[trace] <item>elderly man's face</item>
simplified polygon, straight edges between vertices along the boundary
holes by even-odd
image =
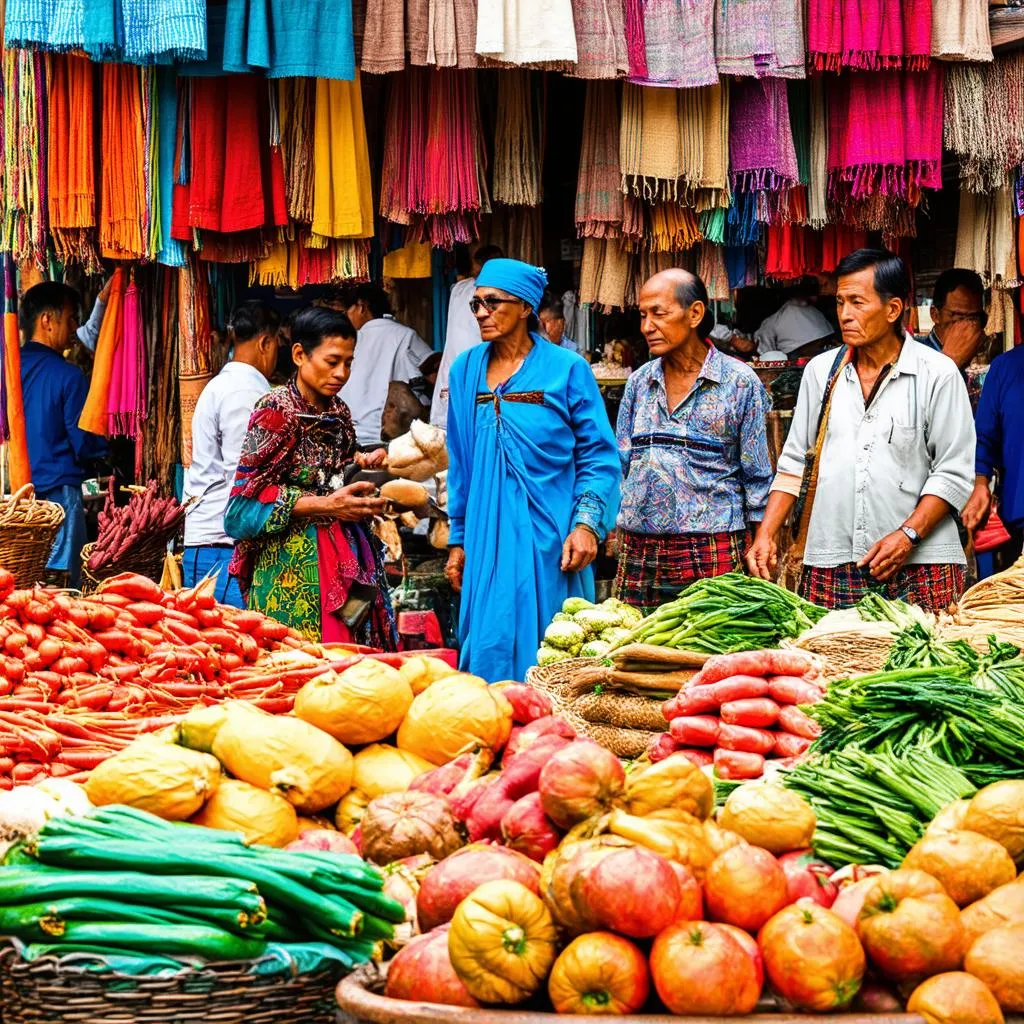
[[[565,321],[563,317],[554,315],[547,311],[542,311],[539,315],[539,319],[546,336],[553,343],[557,345],[560,344],[564,335],[565,325]]]
[[[902,300],[894,297],[884,301],[876,289],[874,281],[875,267],[870,267],[838,278],[836,291],[837,313],[843,342],[855,348],[878,342],[898,329],[904,308]]]
[[[697,302],[688,306],[680,304],[676,296],[676,285],[671,281],[659,275],[646,283],[640,292],[639,305],[641,320],[641,329],[653,357],[663,356],[679,348],[691,339],[705,312],[703,303]]]
[[[932,317],[935,333],[939,340],[943,341],[950,327],[958,323],[969,323],[980,327],[984,325],[985,317],[981,298],[962,285],[949,292],[942,307],[932,307]]]

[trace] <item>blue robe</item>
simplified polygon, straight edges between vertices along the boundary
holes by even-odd
[[[448,429],[450,544],[464,546],[466,555],[460,614],[460,668],[493,682],[506,679],[522,680],[535,661],[543,631],[567,596],[594,597],[593,567],[568,575],[559,569],[563,544],[576,525],[590,526],[603,540],[616,521],[621,475],[613,431],[592,371],[584,359],[533,334],[534,345],[518,372],[492,394],[485,381],[491,344],[478,345],[458,357],[451,369]]]

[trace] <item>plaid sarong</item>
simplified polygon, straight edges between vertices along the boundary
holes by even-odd
[[[866,569],[857,568],[856,563],[851,562],[830,568],[805,566],[800,580],[799,593],[807,600],[817,605],[831,609],[851,608],[870,592],[874,592],[890,600],[902,600],[934,612],[944,611],[959,599],[965,587],[965,569],[962,565],[943,563],[906,565],[891,579],[881,584],[872,580]]]
[[[727,532],[704,534],[641,534],[618,529],[618,564],[614,593],[617,598],[647,613],[678,596],[679,592],[697,580],[725,574],[743,567],[743,557],[750,540],[749,531]]]

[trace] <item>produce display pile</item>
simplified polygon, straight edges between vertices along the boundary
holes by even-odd
[[[403,907],[383,894],[383,875],[357,856],[314,851],[288,852],[250,844],[229,832],[195,826],[172,825],[145,812],[117,806],[92,810],[81,816],[54,816],[35,834],[8,852],[0,877],[0,931],[26,942],[28,960],[47,953],[137,954],[235,960],[258,958],[269,943],[328,943],[348,967],[371,958],[375,942],[393,937],[395,923],[404,919]]]
[[[156,481],[151,481],[144,490],[133,493],[126,505],[119,507],[115,504],[115,483],[111,476],[104,506],[98,517],[98,536],[87,561],[89,571],[97,571],[123,560],[144,545],[157,547],[167,543],[178,530],[184,520],[187,509],[172,496],[160,497]]]
[[[556,614],[545,631],[542,644],[537,654],[537,664],[543,666],[578,657],[604,657],[617,642],[629,637],[631,628],[641,620],[641,615],[634,609],[615,599],[609,599],[598,606],[582,598],[570,597],[565,600],[561,611]]]
[[[801,651],[765,650],[712,657],[662,709],[670,730],[655,741],[648,755],[653,762],[678,751],[700,766],[713,764],[717,777],[726,780],[759,778],[764,772],[766,758],[793,759],[805,753],[822,727],[797,705],[812,705],[822,700],[825,692],[815,658]]]

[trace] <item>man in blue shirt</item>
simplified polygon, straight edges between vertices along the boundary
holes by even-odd
[[[50,281],[36,285],[22,296],[18,322],[24,339],[21,355],[21,377],[30,465],[37,496],[61,504],[66,515],[46,568],[68,573],[69,586],[78,586],[80,571],[80,554],[85,541],[85,523],[81,489],[90,462],[106,454],[106,441],[77,427],[89,389],[85,375],[61,356],[78,330],[79,294],[65,284]]]
[[[977,442],[975,463],[976,481],[974,491],[963,513],[964,525],[972,529],[982,526],[988,517],[991,504],[990,484],[994,474],[998,474],[999,512],[1011,538],[1000,560],[1010,564],[1020,555],[1024,544],[1024,347],[1018,347],[999,356],[993,361],[986,377],[976,415]]]

